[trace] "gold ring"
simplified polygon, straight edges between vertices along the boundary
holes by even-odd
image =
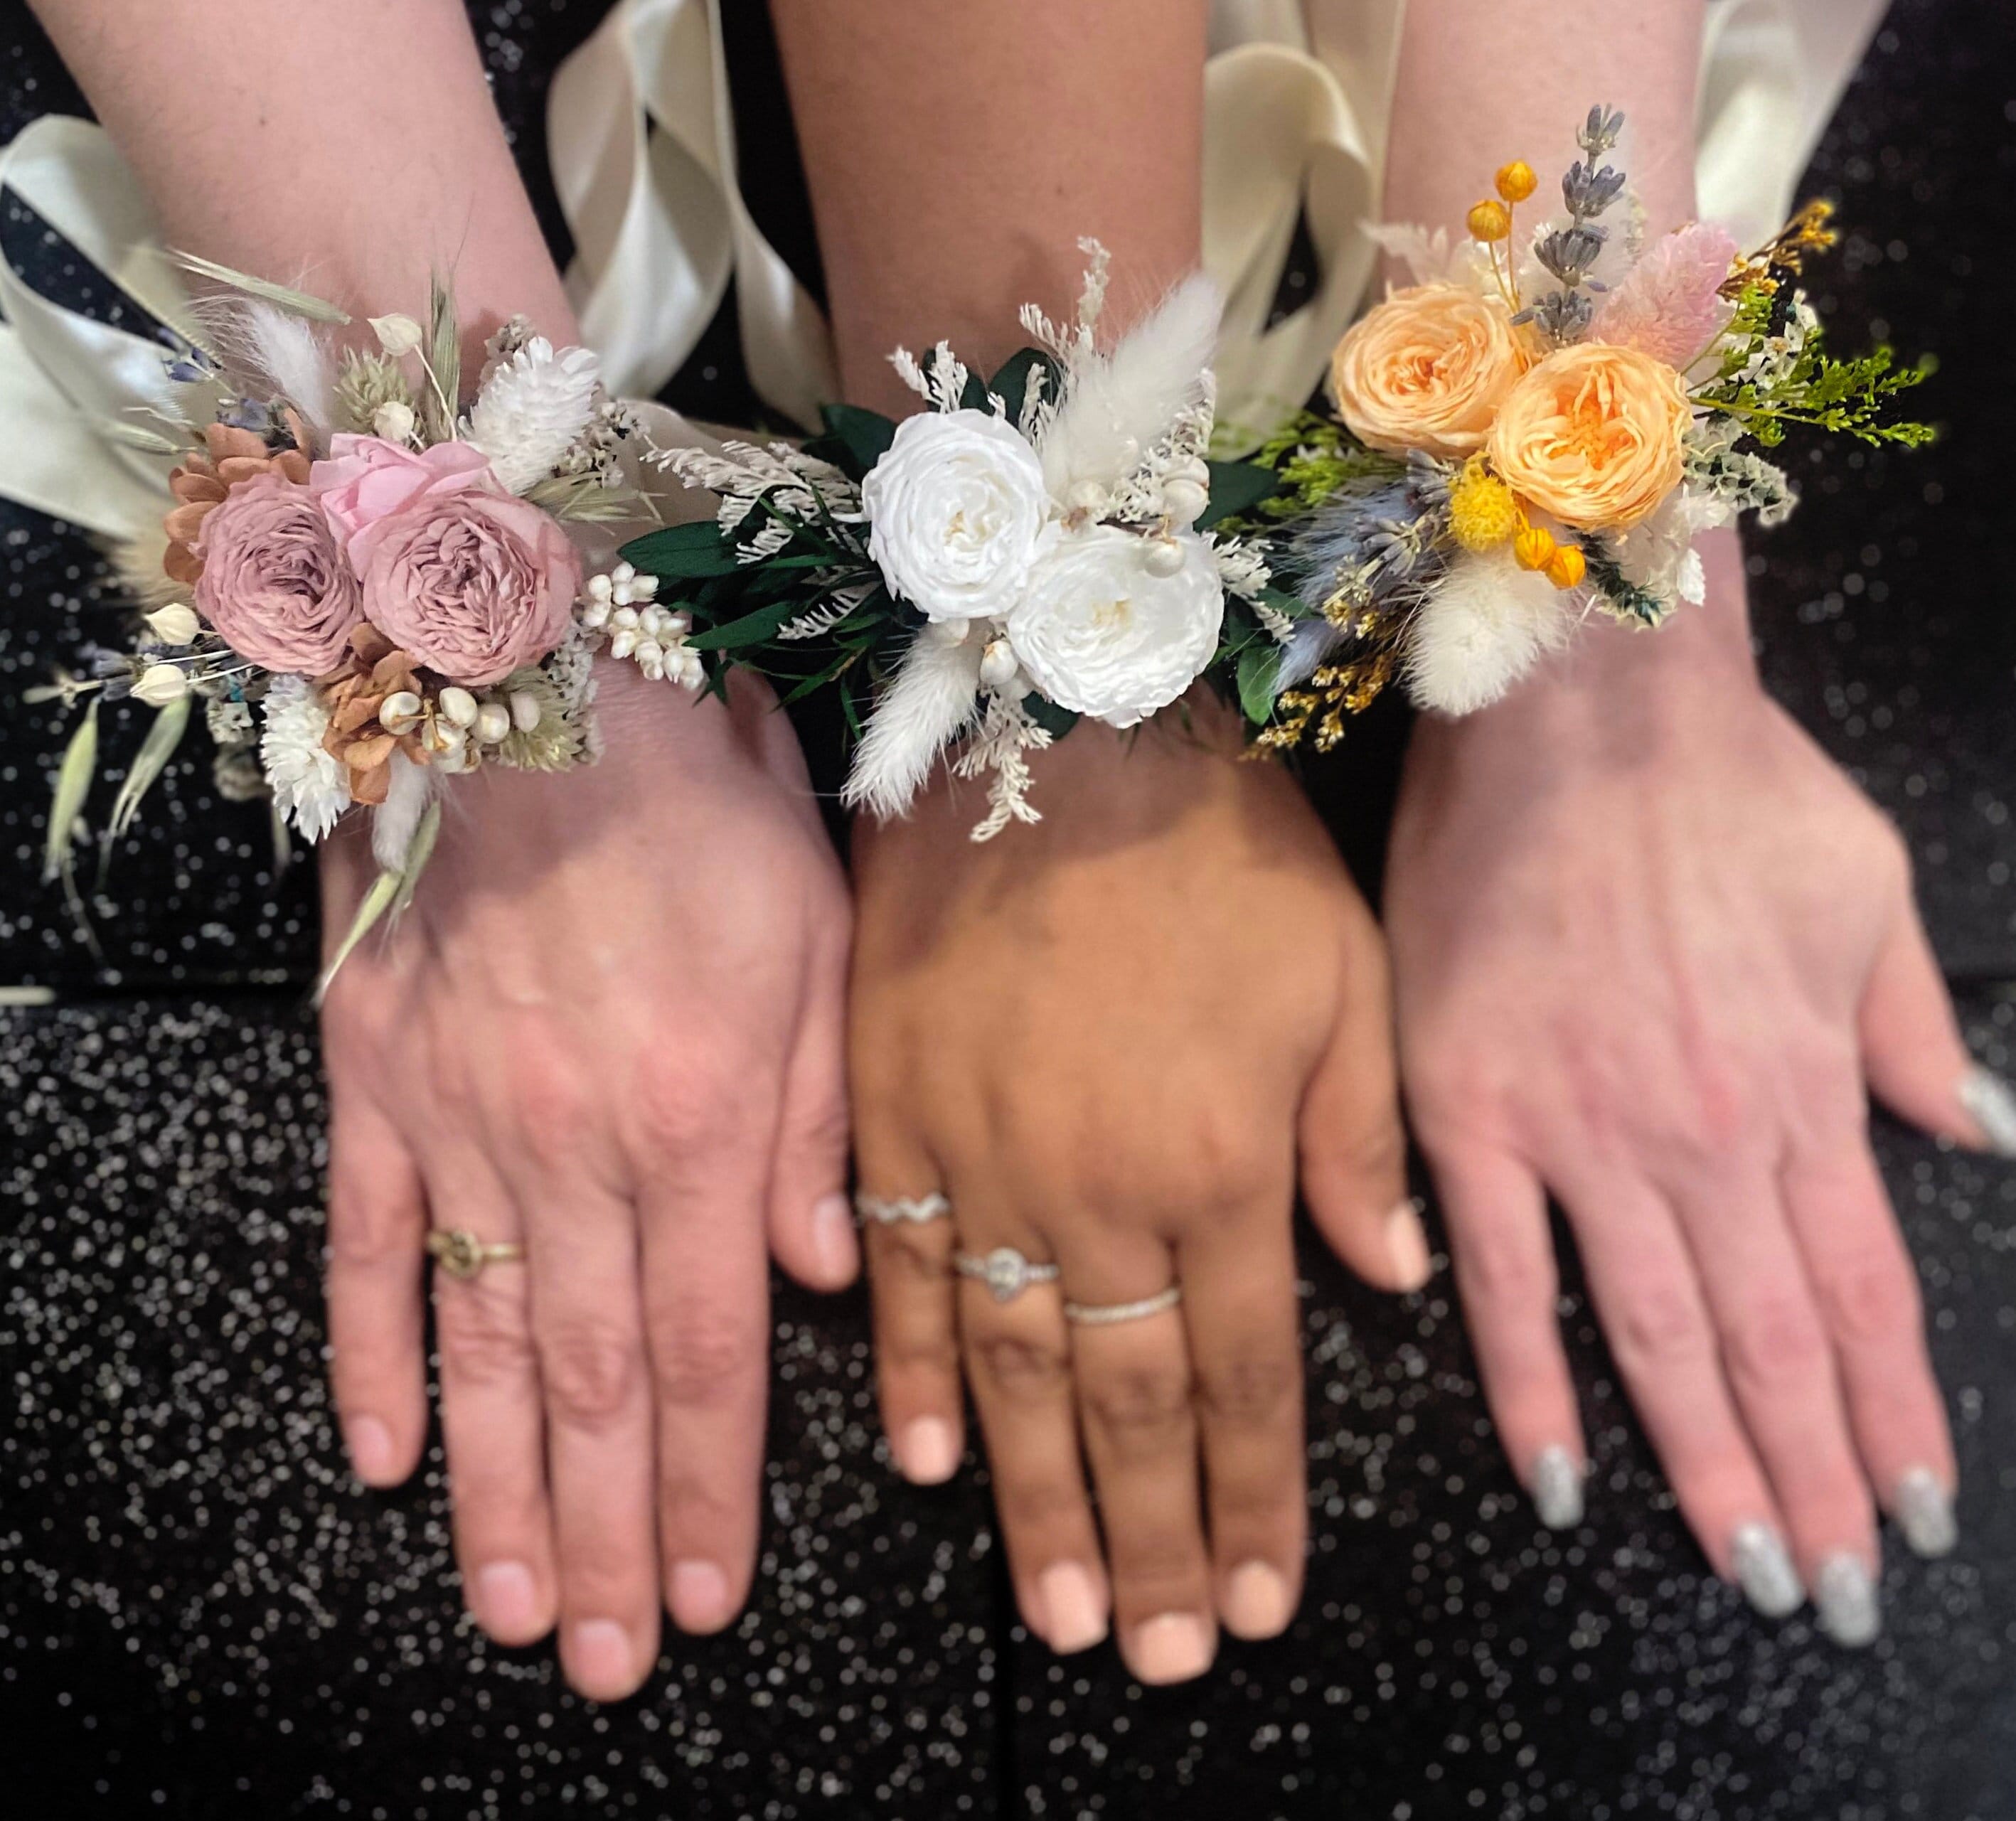
[[[524,1246],[517,1243],[485,1243],[475,1234],[466,1229],[434,1229],[427,1235],[426,1249],[448,1276],[463,1281],[472,1280],[491,1262],[520,1261],[525,1256]]]

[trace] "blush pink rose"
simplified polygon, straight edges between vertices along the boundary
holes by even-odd
[[[308,488],[272,470],[239,482],[204,516],[193,547],[203,566],[193,588],[195,604],[206,621],[235,652],[272,671],[313,675],[332,668],[345,651],[349,631],[363,617],[358,585],[326,517]]]
[[[536,506],[509,495],[467,488],[419,498],[374,525],[362,583],[365,613],[372,623],[425,666],[463,685],[481,686],[495,682],[550,653],[565,636],[583,578],[579,556],[559,524]]]
[[[467,443],[448,441],[419,452],[379,437],[340,433],[331,438],[329,457],[313,462],[308,483],[358,574],[365,572],[388,518],[416,504],[473,490],[505,494],[484,453]]]

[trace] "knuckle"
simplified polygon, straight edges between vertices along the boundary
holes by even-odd
[[[1649,1373],[1697,1361],[1711,1350],[1712,1337],[1702,1311],[1694,1297],[1670,1285],[1652,1282],[1634,1285],[1618,1297],[1613,1319],[1613,1344],[1625,1369]]]
[[[504,1074],[505,1103],[519,1143],[534,1157],[545,1161],[561,1159],[575,1152],[589,1125],[592,1096],[588,1075],[556,1044],[535,1039],[513,1045]]]
[[[1170,1366],[1146,1364],[1114,1367],[1085,1377],[1081,1391],[1089,1418],[1111,1435],[1150,1444],[1172,1438],[1190,1423],[1191,1414],[1191,1387],[1182,1370]]]
[[[1291,1405],[1301,1383],[1300,1356],[1273,1351],[1244,1353],[1202,1373],[1200,1385],[1201,1403],[1208,1414],[1233,1425],[1256,1425],[1278,1419]]]
[[[559,1420],[571,1427],[592,1431],[605,1429],[632,1409],[643,1380],[643,1361],[639,1347],[618,1331],[593,1322],[568,1322],[540,1335],[538,1347],[540,1367],[549,1405]]]
[[[1057,1346],[1026,1337],[1006,1333],[991,1333],[977,1337],[971,1344],[975,1374],[1011,1396],[1028,1397],[1051,1391],[1064,1381],[1070,1369],[1067,1355]]]
[[[665,1403],[700,1409],[718,1409],[737,1399],[763,1363],[757,1330],[706,1304],[687,1304],[655,1323],[652,1346],[653,1373],[658,1395]]]
[[[1724,1340],[1733,1375],[1754,1391],[1773,1391],[1823,1368],[1827,1357],[1827,1341],[1816,1312],[1803,1294],[1776,1290],[1755,1297],[1733,1321]]]
[[[1820,1274],[1819,1288],[1830,1330],[1845,1344],[1872,1343],[1915,1332],[1922,1322],[1921,1298],[1915,1278],[1903,1260],[1884,1249],[1849,1253]]]
[[[653,1069],[641,1071],[628,1099],[637,1139],[646,1153],[672,1158],[715,1153],[733,1143],[743,1132],[750,1118],[747,1092],[736,1085],[736,1071],[717,1065],[685,1069]]]

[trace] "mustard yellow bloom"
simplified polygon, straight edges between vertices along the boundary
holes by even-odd
[[[1554,538],[1544,527],[1530,525],[1519,532],[1514,542],[1514,556],[1521,569],[1537,572],[1547,569],[1558,549]]]
[[[1547,578],[1558,589],[1568,590],[1579,586],[1586,577],[1586,563],[1584,552],[1574,545],[1557,545],[1546,568]]]
[[[1488,244],[1507,240],[1511,232],[1511,214],[1503,203],[1494,199],[1485,199],[1474,205],[1467,216],[1467,229],[1474,239]]]
[[[1504,166],[1496,173],[1496,185],[1499,196],[1508,204],[1517,204],[1528,200],[1535,194],[1538,186],[1538,180],[1533,168],[1524,160],[1516,160]]]
[[[1519,509],[1512,491],[1480,461],[1474,459],[1465,465],[1449,495],[1451,533],[1463,549],[1480,554],[1499,547],[1514,535],[1519,527]]]

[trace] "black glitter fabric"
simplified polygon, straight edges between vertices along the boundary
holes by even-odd
[[[1498,1452],[1443,1269],[1420,1296],[1379,1298],[1305,1249],[1314,1550],[1307,1598],[1287,1639],[1224,1647],[1208,1679],[1175,1690],[1134,1686],[1110,1647],[1060,1662],[1013,1624],[978,1465],[947,1489],[920,1492],[894,1477],[877,1437],[864,1303],[779,1290],[765,1545],[755,1604],[722,1639],[675,1641],[640,1698],[602,1708],[567,1693],[545,1651],[499,1651],[461,1615],[439,1455],[395,1493],[361,1492],[344,1470],[322,1386],[318,1269],[323,1100],[313,1027],[300,1002],[315,939],[311,868],[273,880],[262,813],[215,801],[195,741],[113,867],[97,966],[38,878],[41,808],[62,730],[16,705],[0,720],[0,981],[49,988],[58,1003],[0,1015],[0,1813],[43,1816],[482,1818],[586,1812],[667,1817],[1101,1816],[1744,1821],[2010,1821],[2016,1806],[2016,1171],[1877,1123],[1877,1150],[1918,1267],[1962,1464],[1960,1550],[1930,1566],[1888,1547],[1882,1640],[1856,1654],[1820,1640],[1807,1615],[1769,1625],[1706,1571],[1631,1418],[1571,1265],[1563,1317],[1597,1463],[1586,1524],[1570,1535],[1540,1531]],[[1817,460],[1799,517],[1754,547],[1755,596],[1769,685],[1902,823],[1976,1054],[2016,1073],[2015,624],[1991,577],[2007,519],[2003,426],[2016,419],[2006,327],[2016,153],[2016,22],[1967,0],[1903,0],[1818,157],[1813,185],[1839,197],[1853,239],[1817,282],[1845,343],[1888,331],[1945,361],[1925,401],[1950,434],[1924,456]],[[47,520],[1,507],[0,689],[11,699],[111,616],[88,545]],[[602,13],[596,0],[500,0],[471,11],[543,218],[558,236],[538,129],[546,74]],[[1359,861],[1375,862],[1403,719],[1383,714],[1316,780]],[[0,132],[79,100],[18,9],[0,27]],[[771,133],[744,160],[763,218],[815,283],[800,181]],[[749,415],[725,322],[675,385],[679,401],[718,418]],[[746,118],[783,117],[759,7],[729,8]]]

